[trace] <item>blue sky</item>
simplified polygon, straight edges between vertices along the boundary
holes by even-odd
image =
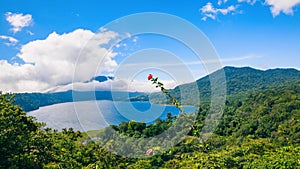
[[[70,50],[84,46],[84,40],[78,39],[78,44],[63,46],[64,38],[71,42],[83,36],[91,37],[103,26],[114,20],[127,15],[143,12],[158,12],[170,14],[180,17],[190,22],[203,32],[215,47],[223,66],[229,65],[234,66],[249,66],[261,69],[266,69],[280,67],[290,67],[300,69],[299,45],[300,41],[300,0],[256,0],[221,0],[217,1],[193,0],[189,1],[167,0],[149,0],[143,1],[137,0],[85,1],[71,0],[60,1],[56,0],[46,1],[31,0],[25,1],[9,0],[1,0],[0,5],[0,65],[1,69],[0,78],[2,82],[2,91],[31,91],[39,86],[40,90],[69,83],[66,73],[57,79],[55,75],[60,69],[53,73],[41,63],[55,61],[55,57],[44,53],[60,52],[50,45],[60,43],[63,49],[70,46]],[[148,35],[137,37],[132,37],[128,40],[123,42],[124,46],[115,48],[107,62],[108,65],[103,72],[107,74],[112,73],[111,67],[120,64],[123,55],[143,49],[150,48],[161,48],[182,56],[184,61],[193,61],[188,59],[192,54],[186,49],[180,48],[178,43],[167,38]],[[197,78],[205,75],[193,65],[191,68]],[[40,75],[38,67],[45,67],[45,73]],[[106,34],[106,38],[115,38],[114,34]],[[60,57],[58,63],[65,63],[69,58],[62,61]],[[13,78],[16,74],[21,77]]]

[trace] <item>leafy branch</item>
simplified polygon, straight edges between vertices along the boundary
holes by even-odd
[[[148,76],[148,80],[152,82],[152,84],[155,84],[156,86],[156,88],[160,88],[160,89],[164,94],[168,96],[172,104],[174,105],[179,109],[183,116],[186,116],[187,114],[184,110],[180,102],[171,95],[166,88],[165,88],[163,83],[158,81],[158,77],[156,77],[154,78],[152,74],[149,74]],[[197,132],[194,134],[198,135],[199,140],[200,139],[205,152],[209,151],[208,150],[208,145],[206,144],[205,143],[204,139],[202,138],[200,132],[199,134],[199,129],[197,129],[197,127],[193,125],[191,125],[191,129]]]
[[[156,88],[160,88],[160,89],[164,94],[168,96],[172,104],[176,106],[180,111],[183,115],[186,115],[186,113],[183,108],[180,102],[171,95],[166,88],[165,88],[163,83],[158,81],[158,77],[155,78],[154,79],[152,74],[149,74],[148,79],[149,80],[153,83],[151,84],[155,84],[156,86]]]

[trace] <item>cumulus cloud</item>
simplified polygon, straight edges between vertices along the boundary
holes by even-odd
[[[32,15],[28,14],[25,15],[21,13],[16,13],[8,12],[5,14],[6,18],[6,19],[12,27],[11,31],[12,30],[15,33],[21,31],[24,27],[28,27],[33,22]]]
[[[199,10],[201,11],[203,16],[202,19],[204,21],[208,20],[207,19],[207,18],[211,18],[211,19],[215,20],[219,14],[225,15],[235,12],[237,7],[232,5],[231,5],[226,8],[216,8],[211,4],[213,3],[209,2]]]
[[[281,12],[288,15],[293,15],[294,11],[293,8],[298,5],[300,4],[300,0],[265,0],[264,5],[271,6],[270,9],[273,16],[274,17],[278,16]],[[244,2],[248,3],[252,5],[256,3],[258,1],[256,0],[238,0],[238,2]]]
[[[24,64],[13,63],[15,64],[8,63],[6,60],[0,60],[0,70],[1,68],[0,77],[0,90],[8,92],[34,92],[32,91],[40,92],[55,86],[63,85],[72,83],[75,70],[78,72],[76,77],[74,78],[74,82],[82,82],[90,79],[95,76],[98,66],[101,61],[100,70],[110,72],[118,65],[113,59],[116,54],[102,46],[108,45],[114,39],[118,38],[118,34],[116,32],[108,31],[96,34],[88,30],[78,29],[72,32],[63,34],[60,35],[54,32],[49,35],[46,39],[32,41],[22,46],[17,56],[25,62]]]
[[[279,15],[282,12],[288,15],[293,15],[293,7],[294,7],[299,4],[300,4],[300,0],[266,0],[265,3],[266,4],[271,6],[271,8],[270,9],[274,17]]]
[[[7,42],[3,43],[8,46],[13,46],[17,44],[18,42],[18,40],[13,37],[2,35],[0,35],[0,39],[4,40]]]

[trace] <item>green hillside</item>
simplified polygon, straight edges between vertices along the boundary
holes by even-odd
[[[225,109],[221,120],[213,135],[204,142],[198,139],[202,136],[199,132],[209,111],[209,105],[204,104],[200,106],[196,122],[182,142],[166,151],[161,151],[163,147],[166,147],[165,142],[152,142],[156,147],[145,147],[144,138],[150,138],[165,131],[172,126],[172,124],[181,118],[170,116],[165,120],[157,119],[155,123],[150,125],[137,122],[125,122],[117,126],[111,126],[99,132],[93,130],[93,134],[101,137],[97,140],[88,137],[85,133],[76,132],[71,129],[59,132],[43,128],[43,124],[37,122],[31,117],[27,117],[25,112],[18,106],[12,105],[13,99],[8,95],[0,95],[0,168],[126,168],[179,168],[286,168],[295,169],[300,167],[300,82],[250,94],[244,100],[227,99]],[[146,154],[141,149],[153,148],[153,155],[142,158],[128,158],[106,151],[110,146],[119,152],[124,151],[130,153],[139,153]],[[114,130],[125,136],[129,137],[118,140],[112,132]],[[140,142],[134,143],[132,138],[141,138]]]
[[[224,67],[224,68],[202,78],[201,78],[195,82],[199,89],[200,101],[205,102],[210,102],[211,92],[210,76],[216,76],[221,72],[219,71],[224,71],[226,80],[227,92],[228,97],[235,96],[233,97],[243,98],[247,96],[248,94],[266,90],[279,88],[288,84],[296,83],[300,81],[300,71],[293,69],[270,69],[265,71],[261,70],[254,69],[249,67],[235,68],[237,67]],[[180,94],[187,96],[194,96],[195,91],[195,83],[185,84],[178,86],[171,90],[169,90],[172,95],[177,99],[180,100]],[[164,100],[161,93],[157,93],[155,94],[151,94],[151,101],[155,103],[168,103],[168,101]],[[187,101],[182,104],[197,104],[195,98],[193,101],[193,97],[189,100],[185,99]],[[133,100],[143,100],[148,99],[147,95],[143,95],[132,99]]]

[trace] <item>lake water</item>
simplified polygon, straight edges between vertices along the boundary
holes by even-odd
[[[169,106],[156,104],[152,104],[149,102],[119,102],[107,101],[101,100],[103,101],[95,101],[73,102],[57,104],[43,107],[37,110],[26,113],[30,116],[36,117],[38,122],[45,122],[47,127],[54,129],[60,130],[64,128],[72,128],[75,130],[85,131],[94,130],[98,130],[108,126],[108,125],[113,124],[117,125],[125,121],[136,120],[134,121],[144,122],[148,124],[154,123],[157,118],[166,119],[166,114],[170,112],[174,115],[179,115],[179,110],[174,106]],[[195,107],[189,106],[184,106],[184,110],[188,113],[191,113],[195,111]]]

